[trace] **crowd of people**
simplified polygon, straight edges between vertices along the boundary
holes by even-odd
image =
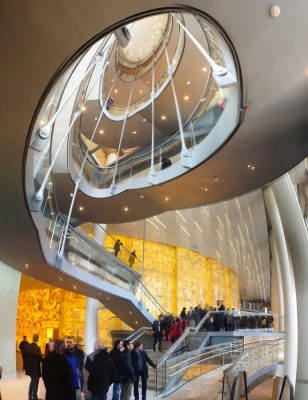
[[[84,397],[88,400],[106,400],[109,389],[113,383],[113,393],[112,400],[129,400],[133,390],[135,400],[139,400],[139,382],[141,377],[142,387],[142,400],[146,400],[148,372],[148,364],[156,370],[156,365],[149,357],[140,341],[133,343],[128,340],[123,341],[119,339],[115,340],[113,348],[109,353],[102,341],[96,341],[94,348],[94,352],[86,356],[80,346],[76,344],[73,337],[68,337],[64,340],[50,340],[45,346],[45,357],[42,356],[41,349],[38,345],[39,336],[34,334],[32,343],[28,342],[25,336],[19,346],[22,355],[24,372],[31,377],[28,395],[29,400],[38,400],[38,391],[39,379],[42,377],[46,390],[46,400],[76,400]]]
[[[240,329],[265,329],[272,330],[274,319],[271,314],[244,313],[234,309],[226,308],[223,300],[221,300],[218,307],[208,307],[202,308],[200,304],[194,307],[190,307],[188,311],[184,306],[178,318],[172,314],[161,315],[156,319],[152,325],[153,335],[153,351],[155,351],[158,343],[158,350],[162,352],[162,344],[164,337],[166,342],[170,341],[173,343],[183,334],[186,328],[195,327],[199,325],[203,321],[199,331],[232,331]],[[208,318],[204,318],[207,314]]]

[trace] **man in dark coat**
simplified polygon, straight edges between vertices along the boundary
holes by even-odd
[[[121,393],[120,400],[129,400],[131,396],[133,383],[134,383],[134,370],[132,366],[131,359],[131,352],[133,348],[132,342],[128,340],[124,340],[124,350],[122,353],[121,362],[120,367],[118,371],[119,375],[119,380],[121,384]]]
[[[117,375],[113,385],[113,395],[112,400],[119,400],[121,387],[120,385],[119,376],[119,371],[122,360],[123,342],[122,340],[118,339],[117,338],[114,342],[114,346],[110,353],[110,355],[114,363],[115,367],[117,371]]]
[[[163,331],[163,322],[164,318],[161,314],[159,317],[159,318],[154,321],[152,325],[153,335],[153,350],[155,353],[157,342],[159,345],[159,351],[162,351],[162,347]]]
[[[33,337],[33,342],[27,345],[25,355],[26,355],[25,360],[25,369],[26,375],[29,375],[31,379],[29,387],[29,400],[36,400],[38,399],[37,395],[39,380],[41,376],[41,367],[40,365],[42,358],[41,350],[37,343],[39,339],[39,335],[35,334]]]
[[[71,385],[71,369],[69,363],[63,354],[65,346],[63,340],[56,340],[54,343],[54,351],[49,353],[47,357],[44,358],[42,365],[42,376],[46,389],[46,400],[73,400],[73,389]]]
[[[156,364],[148,357],[147,353],[143,349],[143,345],[140,341],[136,341],[134,345],[134,349],[131,354],[132,362],[133,367],[135,376],[134,387],[134,394],[135,400],[139,400],[139,379],[141,376],[142,386],[142,400],[146,400],[147,383],[148,375],[148,368],[147,363],[151,365],[156,370]]]
[[[114,381],[116,377],[117,372],[111,357],[101,341],[100,350],[94,357],[91,368],[88,380],[88,389],[91,393],[91,400],[107,400],[107,394],[110,386]]]
[[[25,361],[26,353],[26,349],[29,344],[28,340],[27,342],[27,337],[25,336],[23,336],[23,340],[20,342],[19,347],[20,350],[22,355],[23,364],[23,368],[25,371]]]

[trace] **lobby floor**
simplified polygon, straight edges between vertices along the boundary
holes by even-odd
[[[218,368],[186,384],[179,390],[167,397],[170,400],[221,400],[221,390],[222,386],[221,379],[223,375],[223,368]],[[27,396],[30,379],[29,377],[25,375],[23,371],[19,371],[16,378],[8,378],[4,376],[0,382],[0,389],[3,400],[24,400]],[[38,394],[40,399],[45,399],[45,388],[42,379],[40,379]],[[156,396],[154,392],[149,390],[147,398],[149,400],[159,399],[162,397]],[[112,396],[112,392],[110,389],[108,395],[108,400],[111,400]]]

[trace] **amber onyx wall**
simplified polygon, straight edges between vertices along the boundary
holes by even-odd
[[[215,259],[206,257],[194,251],[180,247],[175,247],[164,244],[145,240],[144,245],[144,282],[147,287],[152,293],[161,303],[165,309],[176,314],[180,313],[182,307],[196,306],[198,303],[202,306],[216,306],[218,300],[224,300],[227,307],[238,308],[239,304],[239,282],[236,273],[224,266]],[[136,250],[138,258],[142,261],[136,263],[133,268],[140,273],[142,272],[143,244],[143,240],[119,235],[115,237],[120,240],[125,248],[131,251]],[[114,241],[111,237],[106,237],[104,245],[107,248],[112,250]],[[127,263],[128,257],[128,252],[122,249],[118,257]]]
[[[24,275],[22,277],[19,295],[16,328],[16,339],[17,347],[25,334],[30,341],[34,333],[39,334],[40,338],[39,344],[43,351],[46,343],[50,337],[57,338],[64,338],[68,336],[80,337],[82,345],[84,340],[85,326],[86,297],[63,289],[58,288],[30,278]],[[101,310],[98,312],[99,320],[99,338],[106,341],[107,346],[111,347],[111,331],[119,329],[128,330],[129,327],[108,310]]]

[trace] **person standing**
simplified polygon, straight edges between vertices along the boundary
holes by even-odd
[[[81,350],[75,345],[72,337],[67,337],[65,341],[65,345],[66,347],[64,351],[64,355],[70,365],[71,369],[71,385],[73,389],[74,394],[73,395],[73,400],[76,400],[76,390],[82,390],[83,384],[83,366],[84,354],[82,350]]]
[[[48,356],[44,358],[42,365],[42,376],[46,389],[46,400],[72,400],[74,394],[73,389],[71,385],[71,368],[69,363],[63,354],[65,347],[64,340],[56,340],[54,343],[54,350],[48,354]]]
[[[54,342],[52,338],[50,338],[48,342],[47,344],[46,342],[45,351],[45,357],[49,355],[50,352],[54,351]]]
[[[100,342],[99,347],[99,351],[94,357],[91,368],[88,381],[88,389],[91,393],[91,400],[107,400],[107,394],[110,386],[114,381],[116,377],[117,372],[112,359],[110,355],[107,351],[105,347],[103,342]]]
[[[131,268],[132,268],[134,264],[137,257],[136,255],[136,251],[134,249],[133,252],[130,253],[129,260],[129,264]]]
[[[153,350],[155,353],[157,342],[159,345],[159,351],[162,351],[162,347],[163,331],[162,327],[163,317],[164,316],[160,315],[159,318],[154,321],[152,325],[153,335]]]
[[[19,347],[19,348],[21,352],[23,363],[23,370],[25,370],[25,361],[26,353],[26,349],[29,344],[28,340],[27,342],[27,337],[25,336],[23,336],[23,340],[20,342]]]
[[[110,355],[114,363],[115,367],[117,371],[117,375],[114,382],[113,387],[113,393],[112,400],[119,400],[121,388],[121,385],[119,379],[119,371],[121,367],[123,346],[123,341],[117,338],[114,342],[114,346],[110,353]]]
[[[118,256],[118,255],[120,251],[120,249],[121,243],[119,239],[117,239],[114,245],[114,253],[117,258]]]
[[[121,391],[120,400],[130,400],[131,395],[132,391],[132,387],[134,382],[134,370],[132,366],[131,359],[131,352],[133,348],[133,343],[129,340],[125,340],[123,344],[124,344],[124,349],[122,353],[121,362],[119,370],[119,380],[121,383]]]
[[[34,333],[33,338],[33,342],[26,347],[25,368],[26,375],[30,376],[31,379],[29,387],[29,400],[37,400],[38,398],[37,393],[38,389],[39,379],[41,376],[41,366],[40,364],[42,360],[42,356],[40,347],[37,344],[39,340],[39,335]]]
[[[156,364],[148,357],[147,353],[143,349],[143,345],[140,341],[136,341],[134,345],[134,349],[131,355],[135,378],[134,383],[134,394],[135,400],[139,400],[139,379],[141,376],[142,386],[142,400],[146,400],[147,383],[148,375],[148,368],[147,364],[150,364],[156,370]]]

